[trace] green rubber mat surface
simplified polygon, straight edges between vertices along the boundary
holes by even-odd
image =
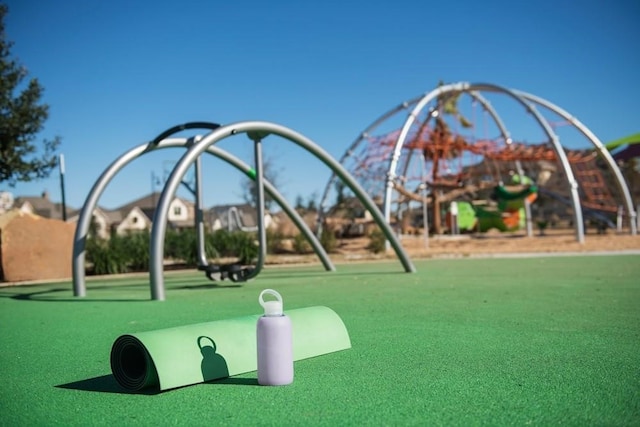
[[[416,261],[417,274],[403,273],[399,262],[338,265],[338,272],[328,273],[320,267],[267,267],[255,280],[238,287],[232,283],[213,283],[197,272],[166,274],[167,302],[150,302],[148,276],[88,281],[87,298],[74,299],[70,283],[0,288],[0,371],[0,425],[460,425],[640,425],[640,256],[588,256],[515,259],[476,259]],[[226,379],[160,392],[127,393],[111,375],[109,357],[112,344],[119,335],[259,314],[258,295],[263,288],[276,288],[284,297],[286,309],[327,305],[342,318],[351,338],[351,349],[296,362],[294,384],[283,387],[258,387],[255,371]]]

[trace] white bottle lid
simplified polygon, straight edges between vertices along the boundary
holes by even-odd
[[[277,291],[270,289],[265,289],[260,293],[259,298],[259,302],[264,309],[265,316],[279,316],[283,315],[283,301],[281,295]],[[274,301],[265,301],[263,297],[266,294],[273,295],[278,299]]]

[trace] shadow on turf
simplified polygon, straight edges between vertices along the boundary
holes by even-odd
[[[133,302],[150,301],[147,294],[144,298],[98,298],[84,297],[58,298],[47,295],[70,291],[69,287],[57,288],[31,292],[20,292],[0,291],[0,298],[8,298],[20,301],[55,302]],[[242,284],[233,283],[227,284],[206,283],[198,285],[168,286],[166,290],[182,290],[214,289],[235,288],[242,287]],[[148,285],[135,284],[134,285],[97,286],[89,288],[89,291],[106,290],[112,290],[120,288],[133,288],[140,287],[141,291],[148,292]]]
[[[239,378],[229,377],[222,379],[218,380],[205,383],[205,384],[220,385],[238,385],[255,386],[259,386],[257,378]]]
[[[92,378],[59,385],[55,386],[56,388],[95,392],[122,394],[155,395],[162,393],[157,389],[147,389],[136,391],[126,390],[119,385],[114,376],[110,374]],[[231,385],[254,386],[258,386],[257,378],[239,378],[229,377],[222,379],[207,382],[203,384],[216,385]]]
[[[126,390],[120,386],[113,375],[105,375],[101,376],[55,386],[57,388],[87,391],[108,393],[127,394],[155,395],[160,393],[160,391],[156,389],[148,389],[137,391]]]
[[[50,289],[28,293],[16,292],[4,292],[0,293],[0,297],[8,298],[21,301],[53,302],[125,302],[144,301],[144,299],[123,298],[121,299],[113,298],[115,299],[101,299],[76,297],[70,298],[63,298],[47,297],[43,295],[53,294],[61,292],[69,292],[69,288],[57,288],[55,289]],[[112,289],[114,288],[105,286],[103,287],[99,287],[91,288],[96,290],[103,289]]]
[[[350,271],[318,272],[294,272],[290,274],[279,274],[280,271],[274,274],[265,273],[265,277],[271,279],[287,279],[296,277],[317,278],[326,278],[346,276],[350,276],[354,277],[361,276],[368,276],[373,275],[377,276],[394,275],[405,273],[404,271],[377,271],[362,271],[356,272]]]
[[[169,285],[167,288],[168,290],[173,289],[179,290],[180,289],[190,290],[207,289],[213,289],[236,288],[243,287],[243,283],[231,282],[227,284],[217,283],[210,283],[198,285],[198,284],[194,285],[190,285],[174,286]]]

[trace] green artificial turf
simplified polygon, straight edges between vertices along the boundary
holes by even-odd
[[[625,425],[640,425],[640,258],[632,255],[509,259],[428,260],[415,262],[419,273],[405,274],[398,262],[339,265],[337,273],[324,272],[321,267],[267,267],[255,280],[238,287],[231,283],[215,284],[197,273],[166,274],[167,302],[149,302],[148,277],[88,281],[88,297],[74,300],[70,283],[0,288],[1,353],[0,424],[7,425],[319,425]],[[124,392],[110,375],[109,356],[111,346],[118,335],[261,313],[257,295],[263,288],[274,288],[283,295],[286,309],[325,305],[340,314],[350,334],[353,349],[296,362],[294,384],[284,387],[257,386],[255,372],[212,383],[200,384],[159,393],[132,394]]]

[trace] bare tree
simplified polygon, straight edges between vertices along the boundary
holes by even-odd
[[[263,173],[264,179],[270,182],[273,186],[277,188],[279,184],[280,170],[276,168],[275,164],[271,158],[265,158],[263,161]],[[252,206],[257,206],[257,184],[255,179],[248,179],[243,187],[243,191],[242,196],[244,201]],[[265,209],[271,209],[274,200],[265,192],[264,196],[265,200]]]

